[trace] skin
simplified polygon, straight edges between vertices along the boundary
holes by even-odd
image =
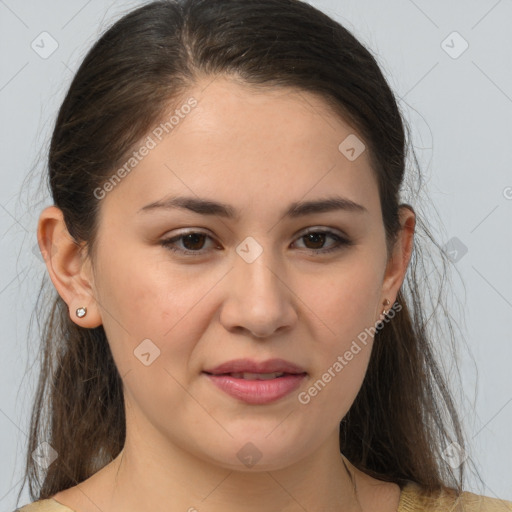
[[[37,230],[41,251],[53,255],[46,265],[56,289],[69,306],[71,320],[84,328],[104,327],[125,391],[127,437],[125,446],[117,458],[86,481],[56,494],[54,499],[78,512],[201,510],[207,511],[308,511],[397,510],[400,488],[395,484],[378,481],[357,470],[339,451],[338,427],[359,392],[368,364],[373,339],[305,406],[296,397],[319,379],[365,328],[373,327],[395,300],[411,256],[416,215],[407,207],[400,210],[402,229],[391,257],[387,258],[378,191],[367,150],[351,162],[337,148],[354,130],[331,112],[322,99],[309,93],[286,90],[258,90],[223,77],[200,82],[187,93],[199,103],[101,202],[96,260],[83,259],[66,229],[60,210],[52,205],[42,212]],[[268,405],[250,405],[233,398],[213,386],[201,371],[240,356],[260,361],[279,356],[301,366],[309,374],[298,390]],[[139,208],[170,194],[205,197],[227,203],[240,210],[239,221],[177,209],[138,213]],[[293,219],[281,218],[281,213],[291,202],[324,198],[336,193],[364,206],[368,212],[332,211]],[[355,243],[323,256],[313,250],[336,246],[333,238],[308,243],[303,232],[311,227],[346,235]],[[182,239],[173,244],[179,248],[199,251],[203,255],[179,256],[159,242],[190,230],[205,232],[211,237],[188,244]],[[161,354],[147,367],[133,354],[137,346],[147,337],[159,348]],[[236,253],[237,246],[250,235],[264,251],[250,264]],[[249,440],[258,448],[262,458],[250,469],[236,455]],[[343,459],[355,478],[357,492],[355,496]],[[78,319],[74,310],[87,305],[87,315]]]

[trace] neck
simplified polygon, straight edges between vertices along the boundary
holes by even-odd
[[[355,473],[352,466],[339,452],[338,434],[336,431],[324,444],[306,457],[287,467],[273,470],[258,470],[258,464],[244,471],[234,470],[204,461],[174,446],[159,446],[151,441],[127,437],[124,448],[108,469],[109,483],[103,487],[108,492],[102,498],[103,510],[128,512],[145,509],[160,512],[175,510],[198,512],[206,509],[210,512],[227,512],[243,510],[247,512],[299,512],[319,510],[330,512],[353,512],[361,510],[351,475]]]

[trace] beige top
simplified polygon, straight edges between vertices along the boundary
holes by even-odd
[[[420,495],[420,486],[414,482],[410,482],[402,488],[399,504],[397,512],[456,512],[460,511],[469,512],[512,512],[512,502],[475,494],[465,490],[457,500],[454,494],[450,494],[443,492],[435,496],[424,497]],[[21,508],[16,512],[76,512],[71,509],[50,498],[50,499],[39,500]]]

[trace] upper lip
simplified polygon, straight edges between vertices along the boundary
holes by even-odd
[[[207,373],[213,374],[240,373],[272,373],[277,372],[295,374],[299,374],[306,373],[304,369],[297,365],[288,361],[279,358],[275,358],[260,362],[249,359],[237,359],[225,362],[213,368],[204,370]]]

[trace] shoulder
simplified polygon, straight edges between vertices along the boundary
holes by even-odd
[[[464,491],[458,497],[454,489],[446,489],[430,494],[425,493],[419,485],[413,482],[409,482],[402,490],[398,512],[473,512],[512,512],[512,502],[509,501],[476,494],[468,491]]]
[[[61,504],[53,499],[42,499],[44,500],[39,500],[24,506],[21,508],[16,510],[15,512],[74,512],[73,510]]]

